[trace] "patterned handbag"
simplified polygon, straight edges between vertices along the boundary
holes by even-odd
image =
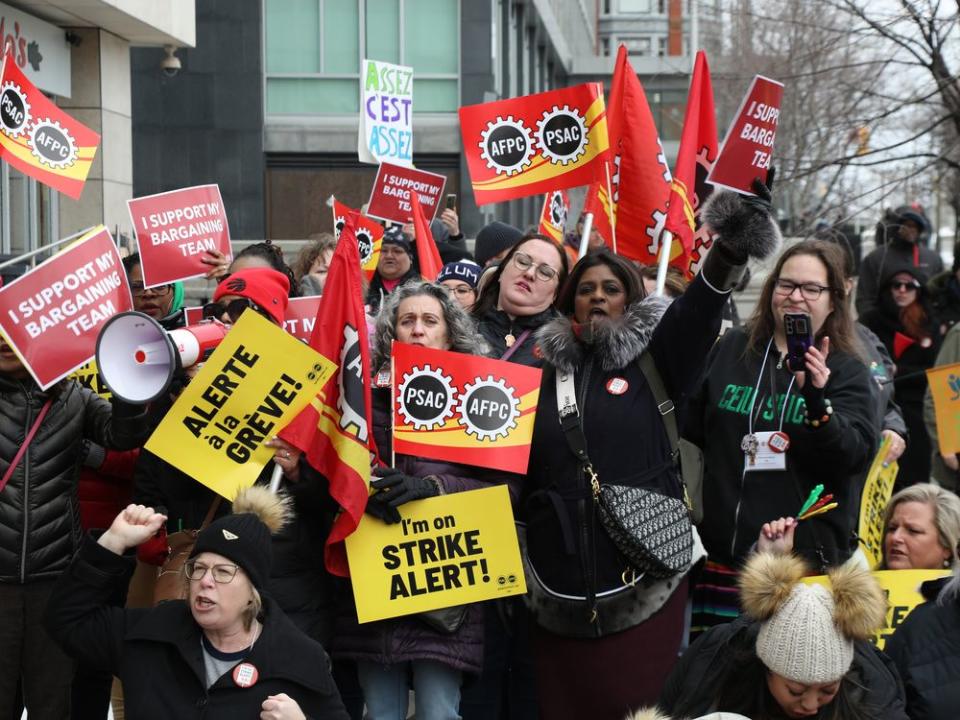
[[[643,488],[615,485],[595,485],[601,523],[616,546],[637,570],[658,578],[668,578],[689,567],[692,559],[693,539],[689,512],[683,501]]]

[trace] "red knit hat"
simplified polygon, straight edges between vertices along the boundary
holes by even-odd
[[[288,304],[289,280],[286,275],[270,268],[257,267],[244,269],[231,274],[218,285],[213,297],[214,303],[227,294],[249,299],[270,315],[277,324],[282,327]]]

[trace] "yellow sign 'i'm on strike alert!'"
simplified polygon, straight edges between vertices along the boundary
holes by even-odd
[[[345,540],[359,623],[527,593],[508,489],[504,485],[436,497],[404,504],[399,508],[402,518],[400,523],[389,525],[366,514],[355,532]]]
[[[317,394],[334,372],[335,364],[255,312],[247,311],[240,318],[176,401],[145,446],[148,450],[231,501],[240,489],[252,485],[273,454],[273,449],[264,445],[294,418]]]

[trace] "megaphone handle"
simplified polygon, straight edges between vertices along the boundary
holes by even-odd
[[[269,487],[270,491],[276,494],[278,492],[283,473],[283,469],[277,464],[275,464],[273,470]]]

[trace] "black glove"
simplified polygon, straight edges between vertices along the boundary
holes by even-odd
[[[387,524],[393,524],[398,523],[402,520],[399,512],[396,508],[391,506],[387,500],[383,498],[382,493],[378,492],[368,498],[366,509],[367,513]]]
[[[379,477],[375,477],[371,482],[371,486],[381,491],[372,497],[381,498],[394,508],[411,501],[435,496],[440,494],[440,489],[437,481],[431,478],[424,478],[407,475],[394,468],[378,469]]]
[[[751,188],[756,196],[743,196],[743,203],[752,207],[761,210],[769,215],[773,215],[772,204],[772,192],[776,171],[776,167],[771,167],[768,173],[766,185],[759,177],[755,177],[752,183]]]

